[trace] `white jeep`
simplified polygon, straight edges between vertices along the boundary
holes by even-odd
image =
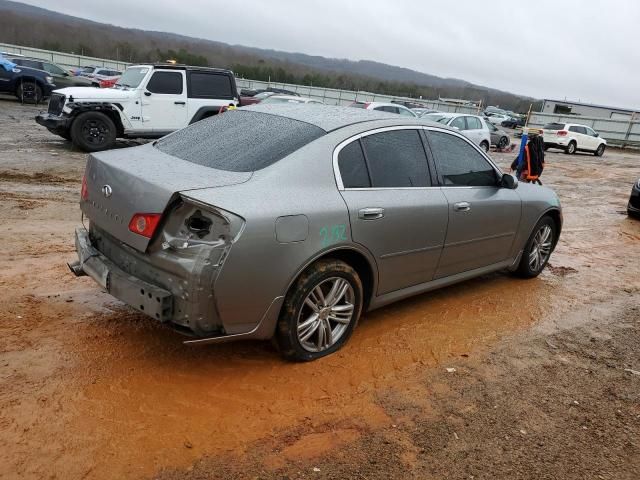
[[[200,120],[217,114],[230,106],[237,106],[239,99],[234,74],[229,70],[173,65],[137,65],[128,67],[114,87],[105,89],[86,87],[73,87],[56,90],[51,95],[47,112],[41,112],[35,120],[53,133],[71,141],[82,150],[90,152],[112,148],[117,138],[158,138]]]

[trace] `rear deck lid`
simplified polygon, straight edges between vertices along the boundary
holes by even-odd
[[[85,175],[87,197],[81,200],[81,209],[88,218],[102,229],[123,242],[140,251],[145,251],[150,239],[129,230],[129,222],[135,213],[162,213],[172,198],[179,192],[195,189],[227,186],[245,182],[251,178],[253,172],[236,172],[219,170],[183,160],[167,154],[148,144],[140,147],[127,148],[91,154],[88,159]]]

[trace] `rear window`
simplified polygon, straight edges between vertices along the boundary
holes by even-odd
[[[189,98],[211,98],[230,99],[234,98],[231,78],[229,75],[207,73],[201,72],[189,72]]]
[[[544,126],[543,129],[548,130],[560,130],[564,129],[565,125],[566,124],[556,123],[549,123]]]
[[[155,143],[156,148],[163,152],[189,162],[217,169],[238,172],[249,172],[266,168],[311,142],[322,136],[327,132],[314,125],[284,117],[256,112],[233,110],[201,121],[161,139]]]

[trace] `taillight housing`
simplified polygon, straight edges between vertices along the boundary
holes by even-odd
[[[86,174],[83,176],[81,190],[81,199],[84,201],[88,200],[88,189],[87,185]]]
[[[157,213],[135,213],[132,217],[129,223],[129,230],[134,233],[148,238],[152,237],[161,219],[161,214]]]
[[[557,136],[566,136],[568,133],[568,131],[564,130],[558,130],[556,133]]]

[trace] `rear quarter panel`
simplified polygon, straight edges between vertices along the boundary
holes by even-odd
[[[255,173],[251,180],[243,185],[189,192],[189,196],[237,214],[245,219],[245,227],[227,257],[214,287],[218,312],[228,334],[247,332],[256,327],[275,299],[284,296],[297,275],[314,259],[326,252],[340,248],[358,249],[374,263],[373,257],[351,242],[351,233],[347,208],[337,189],[332,164],[333,147],[360,130],[347,128],[320,138],[277,163]],[[304,238],[286,242],[276,237],[276,220],[291,216],[305,217],[307,226]]]

